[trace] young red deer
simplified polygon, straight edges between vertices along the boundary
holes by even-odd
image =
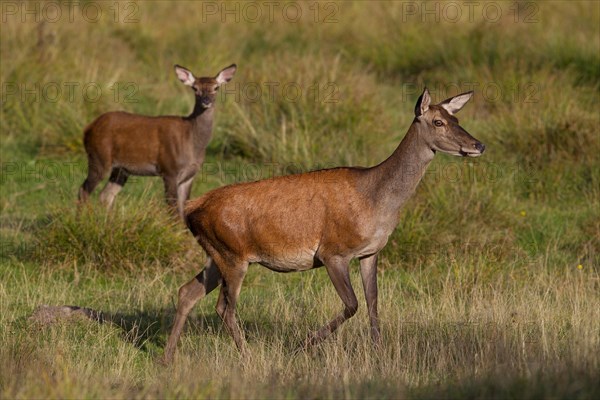
[[[416,104],[414,120],[402,142],[390,157],[379,165],[369,168],[336,168],[222,187],[189,202],[185,209],[185,218],[188,226],[209,257],[205,268],[192,280],[180,288],[175,321],[165,349],[164,362],[171,361],[187,315],[198,300],[221,284],[216,310],[224,322],[239,349],[243,349],[244,339],[235,317],[235,307],[249,263],[259,263],[272,270],[282,272],[301,271],[324,266],[344,306],[344,311],[306,339],[305,348],[320,342],[357,311],[358,303],[349,278],[349,262],[358,257],[370,322],[370,330],[373,341],[378,344],[380,340],[377,309],[377,287],[376,272],[377,256],[398,223],[398,211],[413,193],[437,151],[459,156],[477,157],[483,153],[485,146],[460,127],[454,116],[472,96],[472,92],[461,94],[436,105],[430,105],[430,94],[426,88]]]
[[[173,209],[177,208],[183,218],[183,205],[189,197],[193,178],[203,162],[206,148],[211,136],[212,130],[216,92],[219,87],[233,78],[237,67],[234,63],[213,77],[196,78],[187,68],[175,65],[175,71],[180,81],[193,89],[195,94],[195,106],[193,111],[188,117],[170,116],[149,117],[122,112],[108,112],[99,117],[84,130],[84,144],[88,157],[88,174],[79,191],[79,202],[85,202],[98,184],[110,172],[109,180],[99,196],[109,209],[115,197],[125,184],[129,175],[159,176],[163,178],[167,202]]]

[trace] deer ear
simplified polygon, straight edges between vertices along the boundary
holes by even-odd
[[[235,73],[237,68],[236,64],[233,64],[229,66],[220,71],[215,78],[219,86],[228,82],[232,79]]]
[[[195,78],[191,71],[185,68],[178,65],[175,65],[175,71],[177,76],[180,80],[183,83],[188,86],[193,86],[194,82],[195,82]]]
[[[453,115],[461,110],[464,106],[471,98],[473,94],[473,90],[465,93],[455,96],[444,101],[439,104],[442,108],[444,108],[449,114]]]
[[[422,115],[427,111],[428,111],[431,100],[431,98],[429,92],[427,88],[424,88],[424,90],[422,94],[417,101],[415,108],[415,116],[418,117]]]

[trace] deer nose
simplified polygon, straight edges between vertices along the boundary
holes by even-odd
[[[481,153],[483,153],[485,150],[485,145],[483,143],[477,142],[474,146],[476,150],[477,150]]]

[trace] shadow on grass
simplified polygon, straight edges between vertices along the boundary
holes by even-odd
[[[85,319],[102,324],[110,324],[122,330],[122,338],[143,352],[154,352],[164,347],[174,320],[174,310],[170,308],[162,308],[124,313],[108,313],[78,306],[52,306],[42,305],[37,308],[28,320],[43,326],[48,326],[60,320],[64,321],[79,319]],[[250,344],[263,338],[282,339],[284,347],[291,353],[297,349],[301,342],[296,324],[278,319],[267,320],[260,318],[237,320]],[[220,317],[216,313],[193,313],[188,318],[182,335],[200,336],[205,335],[217,335],[229,340],[229,336]]]

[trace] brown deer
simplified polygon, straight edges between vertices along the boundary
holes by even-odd
[[[324,266],[344,306],[342,312],[307,338],[303,348],[319,343],[357,312],[358,303],[349,278],[349,262],[356,257],[359,261],[370,322],[370,332],[375,345],[380,342],[377,306],[377,257],[398,223],[399,210],[412,195],[437,151],[459,156],[477,157],[483,153],[485,146],[460,127],[454,114],[460,110],[472,96],[472,92],[461,94],[436,105],[430,105],[430,94],[426,88],[416,104],[415,117],[405,137],[391,156],[380,164],[370,168],[343,167],[221,187],[189,202],[185,209],[185,219],[189,228],[208,255],[208,263],[196,277],[180,288],[175,322],[165,348],[164,363],[171,362],[187,316],[198,300],[221,284],[216,310],[241,351],[244,346],[244,338],[235,318],[236,304],[249,263],[258,263],[274,271],[283,272],[301,271]]]
[[[174,211],[176,207],[183,218],[183,206],[189,196],[193,179],[203,162],[212,131],[216,93],[219,87],[233,78],[237,68],[235,63],[219,72],[215,77],[205,77],[197,78],[186,68],[175,65],[176,74],[183,84],[192,88],[195,94],[195,107],[188,117],[172,116],[151,117],[121,112],[109,112],[100,116],[84,130],[84,144],[88,157],[88,174],[79,191],[79,203],[85,202],[98,184],[110,172],[109,180],[99,196],[109,209],[115,197],[122,188],[130,175],[149,176],[159,176],[163,178],[167,202]]]

